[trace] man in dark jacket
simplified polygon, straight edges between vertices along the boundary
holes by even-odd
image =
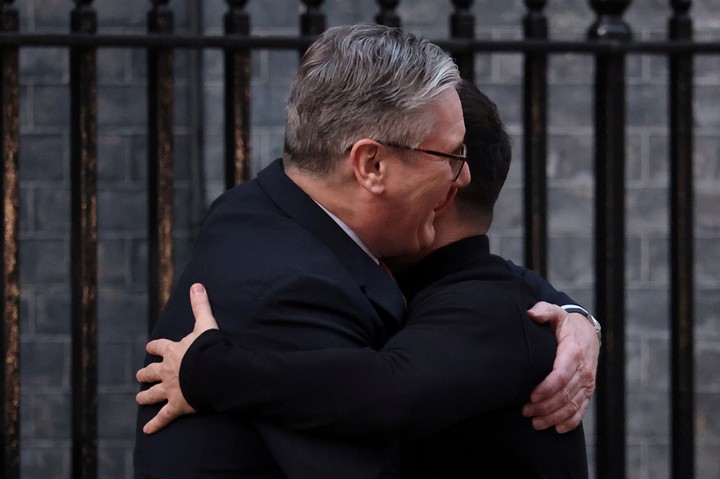
[[[378,265],[379,258],[416,253],[430,246],[435,239],[434,218],[449,206],[456,191],[470,181],[464,159],[462,110],[455,90],[459,80],[454,65],[437,47],[394,29],[367,25],[330,29],[307,51],[290,98],[284,160],[259,173],[257,179],[227,193],[213,205],[203,226],[191,262],[178,283],[153,336],[180,340],[193,326],[186,292],[192,282],[204,282],[213,293],[214,312],[224,330],[243,338],[243,347],[257,351],[380,348],[404,326],[404,300],[393,280]],[[160,409],[145,405],[140,408],[135,460],[137,477],[393,477],[397,471],[397,448],[352,439],[342,440],[311,434],[247,417],[209,412],[184,417],[150,437],[140,430]],[[170,403],[162,409],[161,419],[173,414]],[[568,383],[573,399],[580,388]]]

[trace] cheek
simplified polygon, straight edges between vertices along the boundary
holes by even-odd
[[[450,184],[446,180],[441,182],[429,183],[422,194],[422,198],[426,204],[431,204],[431,208],[433,209],[446,200],[448,194],[450,190]]]
[[[425,226],[429,221],[431,224],[434,219],[434,211],[436,207],[444,202],[450,189],[449,181],[438,179],[436,175],[429,175],[420,181],[415,181],[412,185],[408,183],[403,196],[403,205],[397,208],[395,217],[402,223]]]
[[[411,210],[416,218],[421,218],[424,220],[429,216],[433,214],[434,209],[446,198],[447,191],[432,185],[426,184],[417,189],[412,196],[411,205]]]
[[[426,200],[417,202],[413,212],[414,226],[423,231],[433,228],[435,215],[434,208],[437,202],[433,200],[433,201]]]

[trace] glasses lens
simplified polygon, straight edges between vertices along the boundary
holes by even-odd
[[[455,158],[451,160],[451,162],[452,170],[454,174],[458,174],[462,168],[466,160],[458,158]],[[466,156],[466,149],[465,145],[463,145],[462,150],[460,154],[461,157],[465,158]]]
[[[453,181],[457,180],[466,160],[456,159],[451,159],[450,163],[451,165],[451,169],[453,176]],[[467,145],[463,144],[460,156],[465,157],[467,152],[466,146]]]
[[[454,156],[450,158],[450,164],[453,175],[457,175],[463,166],[464,160],[457,157],[466,157],[466,146],[463,144],[459,153],[460,154],[454,154]]]

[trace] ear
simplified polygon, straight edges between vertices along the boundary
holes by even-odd
[[[384,150],[381,144],[373,140],[367,139],[363,139],[356,142],[351,149],[349,155],[349,159],[355,175],[356,179],[361,186],[373,194],[380,194],[385,191],[387,174],[388,158],[384,156]]]

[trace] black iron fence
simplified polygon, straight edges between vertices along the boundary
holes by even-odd
[[[2,161],[2,355],[2,445],[0,465],[4,479],[20,477],[19,274],[19,183],[18,166],[20,96],[18,54],[22,48],[57,46],[70,50],[71,139],[72,383],[72,477],[97,478],[98,463],[97,444],[97,231],[97,50],[105,47],[147,49],[149,309],[152,324],[169,293],[173,278],[173,117],[174,51],[180,49],[221,49],[225,59],[225,177],[228,188],[249,177],[250,137],[250,53],[258,49],[302,50],[327,26],[322,0],[304,0],[298,36],[253,36],[245,1],[228,1],[222,36],[174,34],[173,13],[167,0],[152,0],[147,19],[147,34],[110,35],[97,33],[97,16],[92,0],[75,0],[69,34],[33,34],[20,32],[17,2],[5,0],[0,7],[0,95],[2,99],[0,134]],[[547,140],[548,56],[567,52],[595,58],[595,264],[596,310],[605,330],[596,397],[596,456],[597,478],[625,478],[626,448],[625,375],[625,119],[626,57],[635,53],[669,57],[670,212],[671,315],[672,478],[694,478],[693,289],[693,58],[698,54],[720,55],[720,41],[694,42],[690,0],[668,1],[668,39],[660,41],[634,41],[630,26],[622,18],[631,0],[594,0],[589,2],[596,16],[584,41],[550,41],[544,0],[525,0],[524,39],[515,41],[476,40],[472,0],[453,0],[449,38],[435,40],[454,55],[464,77],[473,79],[477,55],[506,52],[524,56],[524,105],[525,257],[527,265],[544,274],[547,269]],[[401,26],[397,1],[379,1],[375,22]]]

